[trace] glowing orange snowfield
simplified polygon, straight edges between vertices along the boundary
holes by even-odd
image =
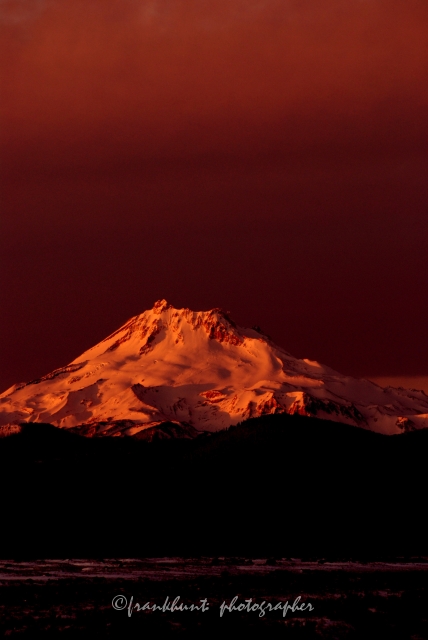
[[[48,422],[62,428],[79,427],[85,435],[134,435],[143,430],[167,422],[174,422],[183,434],[191,437],[201,430],[216,431],[249,418],[272,413],[295,413],[338,421],[390,434],[428,426],[428,398],[423,391],[382,388],[372,382],[344,376],[316,362],[296,359],[257,330],[237,327],[228,314],[219,309],[197,312],[186,309],[176,309],[161,299],[151,309],[131,319],[115,332],[66,366],[36,380],[15,385],[0,396],[0,423],[4,434],[19,429],[18,422]]]

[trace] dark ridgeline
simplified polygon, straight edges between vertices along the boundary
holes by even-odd
[[[48,425],[27,424],[21,434],[0,439],[0,463],[2,487],[2,507],[1,556],[13,558],[38,557],[102,557],[228,555],[354,558],[364,559],[428,554],[428,529],[426,517],[428,429],[396,436],[384,436],[347,425],[298,416],[274,415],[251,420],[225,431],[191,440],[162,440],[149,443],[131,438],[85,438]]]

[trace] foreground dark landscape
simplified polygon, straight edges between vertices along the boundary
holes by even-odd
[[[428,529],[425,516],[427,484],[426,471],[427,429],[390,437],[333,422],[283,414],[257,418],[227,430],[191,440],[165,439],[150,442],[129,437],[86,438],[48,425],[26,424],[21,433],[0,439],[0,471],[3,490],[0,577],[0,635],[26,637],[129,638],[163,636],[213,637],[224,631],[254,633],[256,637],[428,639]],[[134,611],[130,618],[125,610],[113,610],[112,599],[118,594],[139,603],[162,604],[179,596],[182,603],[199,605],[202,598],[210,604],[208,611]],[[251,598],[253,603],[292,604],[297,597],[313,606],[312,611],[271,611],[262,617],[248,610],[219,613],[224,600],[228,605],[236,595],[240,604]]]
[[[0,637],[92,638],[217,637],[223,633],[243,634],[258,638],[316,639],[371,639],[406,640],[428,638],[427,580],[428,561],[356,562],[303,561],[299,559],[213,558],[183,558],[92,560],[75,560],[0,562]],[[261,618],[258,611],[221,611],[222,604],[230,605],[236,596],[235,606],[251,600],[250,605],[293,603],[299,596],[301,603],[311,603],[312,611],[266,611]],[[176,604],[199,605],[206,599],[205,611],[138,611],[134,607],[129,618],[126,603],[133,603],[163,606],[167,597],[170,605],[177,597]],[[113,609],[112,602],[117,595],[117,606],[125,609]]]
[[[0,472],[3,489],[2,510],[1,557],[9,558],[205,556],[230,555],[265,557],[327,557],[331,559],[383,559],[392,557],[428,555],[428,527],[425,516],[427,488],[426,455],[428,447],[427,429],[395,436],[386,436],[337,423],[286,414],[254,419],[225,431],[188,440],[175,439],[146,442],[130,438],[85,438],[47,425],[27,424],[21,433],[0,440]]]

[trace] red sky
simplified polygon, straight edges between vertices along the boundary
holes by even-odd
[[[88,0],[1,0],[1,237],[0,388],[35,377],[64,364],[159,298],[196,309],[224,306],[242,325],[258,324],[293,355],[321,361],[345,373],[364,376],[428,376],[427,148],[428,58],[428,6],[425,0]]]

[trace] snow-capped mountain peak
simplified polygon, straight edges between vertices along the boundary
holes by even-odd
[[[344,376],[314,361],[297,359],[276,345],[257,328],[250,329],[238,327],[227,312],[218,309],[196,312],[186,309],[177,309],[161,299],[152,308],[130,319],[116,331],[69,364],[39,379],[12,387],[0,396],[0,425],[28,422],[49,422],[59,427],[72,428],[88,435],[137,435],[146,429],[173,422],[182,435],[193,435],[199,431],[215,431],[249,418],[265,414],[285,412],[326,418],[386,433],[399,433],[404,430],[428,426],[428,398],[423,392],[379,387],[371,382]]]

